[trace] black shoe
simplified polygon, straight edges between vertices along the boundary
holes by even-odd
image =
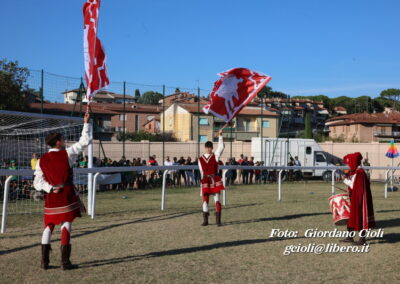
[[[221,219],[221,212],[217,212],[215,213],[216,215],[216,222],[217,226],[222,226]]]
[[[209,224],[208,221],[209,213],[207,212],[203,212],[203,224],[202,222],[201,226],[207,226]]]
[[[347,238],[340,240],[340,242],[345,243],[354,243],[354,239],[351,237],[347,237]]]
[[[360,237],[360,239],[358,241],[354,242],[355,245],[362,246],[367,244],[365,237]]]
[[[69,270],[74,269],[78,267],[77,265],[73,265],[70,260],[71,250],[71,246],[70,244],[68,245],[61,245],[60,250],[61,248],[61,266],[62,270]]]
[[[43,245],[42,243],[41,247],[42,255],[41,264],[41,268],[45,270],[47,270],[49,267],[49,255],[51,250],[51,246],[52,245],[48,244]]]

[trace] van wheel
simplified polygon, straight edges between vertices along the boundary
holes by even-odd
[[[323,173],[322,178],[325,182],[331,182],[332,178],[332,173],[331,171],[327,171]]]

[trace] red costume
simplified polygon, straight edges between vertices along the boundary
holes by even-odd
[[[45,269],[49,269],[49,258],[51,238],[55,225],[61,224],[61,247],[62,269],[71,269],[73,266],[70,261],[71,249],[70,239],[71,235],[71,225],[73,220],[77,217],[81,217],[81,211],[84,207],[75,191],[73,183],[73,172],[71,166],[76,160],[78,156],[90,142],[89,133],[89,123],[84,123],[81,136],[78,142],[65,149],[59,147],[55,147],[51,144],[52,148],[40,158],[36,166],[35,173],[34,186],[36,190],[47,192],[46,196],[44,212],[44,222],[45,228],[42,235],[42,259],[41,266]]]
[[[40,160],[40,166],[43,172],[44,177],[47,182],[53,186],[62,186],[61,192],[57,193],[50,192],[46,196],[44,214],[44,221],[46,227],[51,224],[56,225],[66,222],[72,222],[75,217],[81,217],[80,210],[80,201],[74,189],[73,180],[73,172],[69,164],[69,158],[66,150],[59,151],[54,151],[44,154]]]
[[[225,190],[221,179],[219,175],[219,165],[214,154],[211,154],[208,158],[203,155],[199,159],[200,164],[202,169],[203,176],[201,180],[202,195],[208,195],[213,194],[220,193],[221,190]]]
[[[351,230],[358,231],[375,227],[375,223],[373,205],[372,196],[370,186],[370,182],[364,170],[358,167],[361,164],[362,156],[359,152],[347,155],[344,157],[344,161],[350,168],[349,177],[344,181],[348,185],[348,189],[350,198],[350,216],[348,224],[348,228]]]
[[[219,136],[219,141],[217,150],[213,153],[209,154],[207,153],[203,155],[199,158],[199,167],[201,174],[201,195],[203,199],[203,216],[204,220],[202,225],[207,227],[208,223],[208,218],[209,214],[208,210],[209,196],[214,195],[215,202],[216,208],[216,222],[218,226],[221,226],[221,212],[222,208],[220,200],[220,192],[225,189],[219,173],[219,159],[224,149],[223,139],[222,136]]]

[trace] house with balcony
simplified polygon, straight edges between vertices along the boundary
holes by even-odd
[[[359,113],[339,116],[328,119],[326,125],[329,129],[329,136],[334,139],[338,139],[344,142],[385,142],[394,139],[400,141],[400,112],[394,111],[393,112],[373,113],[372,114],[366,113]]]
[[[125,94],[126,95],[121,94],[117,94],[109,91],[104,90],[97,93],[92,99],[93,102],[98,103],[123,104],[124,102],[124,97],[125,99],[125,103],[134,103],[136,102],[136,98],[132,96]],[[64,103],[69,104],[71,104],[80,103],[81,99],[79,96],[79,89],[74,89],[72,90],[68,90],[62,93],[64,97]],[[86,96],[86,91],[81,95],[84,97]]]
[[[212,115],[206,115],[202,110],[204,103],[200,106],[193,104],[179,104],[175,103],[170,106],[161,114],[160,125],[165,127],[165,132],[171,132],[178,141],[196,141],[205,142],[211,140],[215,140],[217,131],[226,123],[223,120]],[[278,133],[278,127],[279,115],[273,112],[266,110],[262,110],[260,107],[248,106],[241,110],[240,114],[231,122],[231,126],[224,129],[223,135],[226,141],[251,141],[251,138],[262,134],[265,137],[277,137]]]
[[[322,101],[314,101],[309,99],[285,98],[267,98],[265,101],[266,108],[281,115],[282,123],[280,134],[281,137],[296,137],[297,133],[305,129],[305,118],[307,113],[311,113],[311,127],[318,131],[323,131],[325,126],[325,121],[329,116],[329,112],[324,106]]]

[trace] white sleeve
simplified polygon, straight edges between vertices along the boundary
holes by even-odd
[[[200,177],[203,178],[203,172],[200,161],[199,159],[198,164],[198,165],[200,173]]]
[[[48,193],[50,192],[53,187],[44,179],[43,173],[40,167],[40,160],[39,160],[36,165],[36,168],[34,173],[35,177],[33,183],[34,187],[37,191],[41,191],[42,190],[47,192]]]
[[[219,136],[218,146],[216,152],[215,150],[215,155],[217,162],[218,162],[223,152],[224,148],[223,137],[221,136],[223,135]]]
[[[80,136],[79,142],[75,143],[71,146],[66,149],[67,152],[70,160],[72,163],[76,161],[77,157],[80,153],[82,153],[84,147],[88,146],[90,142],[89,133],[89,129],[90,125],[89,123],[85,123],[83,127],[81,137]]]
[[[351,188],[353,188],[354,183],[356,175],[355,173],[351,178],[351,179],[346,178],[343,182],[348,186]]]

